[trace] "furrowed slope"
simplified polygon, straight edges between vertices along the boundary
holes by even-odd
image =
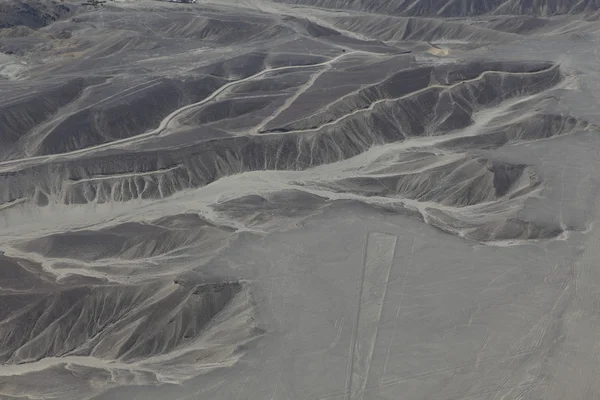
[[[462,17],[486,14],[544,15],[552,15],[578,13],[597,10],[600,6],[595,0],[552,0],[530,1],[511,0],[507,1],[499,0],[415,0],[394,0],[390,1],[382,0],[353,1],[339,0],[274,0],[279,3],[294,4],[315,7],[359,11],[380,14],[411,16],[456,17]]]
[[[128,360],[149,357],[166,353],[197,336],[209,322],[242,289],[239,283],[226,284],[205,284],[185,289],[176,284],[167,289],[159,286],[105,286],[70,288],[49,293],[28,296],[18,295],[3,295],[3,302],[10,303],[17,297],[28,305],[4,318],[0,323],[2,334],[2,352],[0,356],[5,363],[19,363],[36,361],[44,357],[58,357],[71,355]]]
[[[0,178],[5,184],[1,199],[4,204],[32,198],[39,205],[50,202],[75,203],[122,201],[137,198],[161,198],[182,190],[202,186],[228,175],[257,170],[301,170],[314,166],[340,161],[359,154],[373,146],[401,141],[416,137],[443,135],[449,131],[468,127],[473,123],[472,116],[475,110],[493,106],[504,100],[536,93],[556,85],[561,79],[559,68],[551,67],[540,71],[528,73],[488,72],[470,80],[460,81],[450,85],[432,85],[396,98],[374,100],[368,107],[358,109],[316,128],[257,136],[246,136],[208,140],[189,147],[157,151],[135,151],[68,161],[56,161],[1,174]]]

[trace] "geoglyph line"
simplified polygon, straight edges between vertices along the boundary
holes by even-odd
[[[371,232],[367,234],[364,261],[359,282],[358,295],[358,304],[352,336],[348,372],[346,383],[346,400],[363,400],[380,325],[384,302],[387,291],[397,240],[397,236],[379,232]]]

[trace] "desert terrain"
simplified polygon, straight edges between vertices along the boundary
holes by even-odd
[[[593,0],[206,0],[193,4],[143,0],[91,2],[0,0],[0,399],[121,400],[591,400],[600,399],[600,84],[600,3]]]

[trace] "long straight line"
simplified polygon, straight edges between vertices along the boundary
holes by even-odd
[[[354,357],[356,349],[356,339],[359,323],[361,306],[361,302],[365,276],[368,247],[371,232],[367,232],[363,254],[362,266],[360,275],[358,292],[357,309],[354,326],[353,328],[350,348],[349,361],[347,369],[346,388],[345,389],[346,397],[345,395],[346,400],[350,400],[352,395],[351,389],[354,364]]]

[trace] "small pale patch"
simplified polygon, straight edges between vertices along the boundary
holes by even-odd
[[[432,47],[431,48],[427,50],[427,53],[437,56],[448,56],[450,52],[449,53],[449,49],[446,48]]]

